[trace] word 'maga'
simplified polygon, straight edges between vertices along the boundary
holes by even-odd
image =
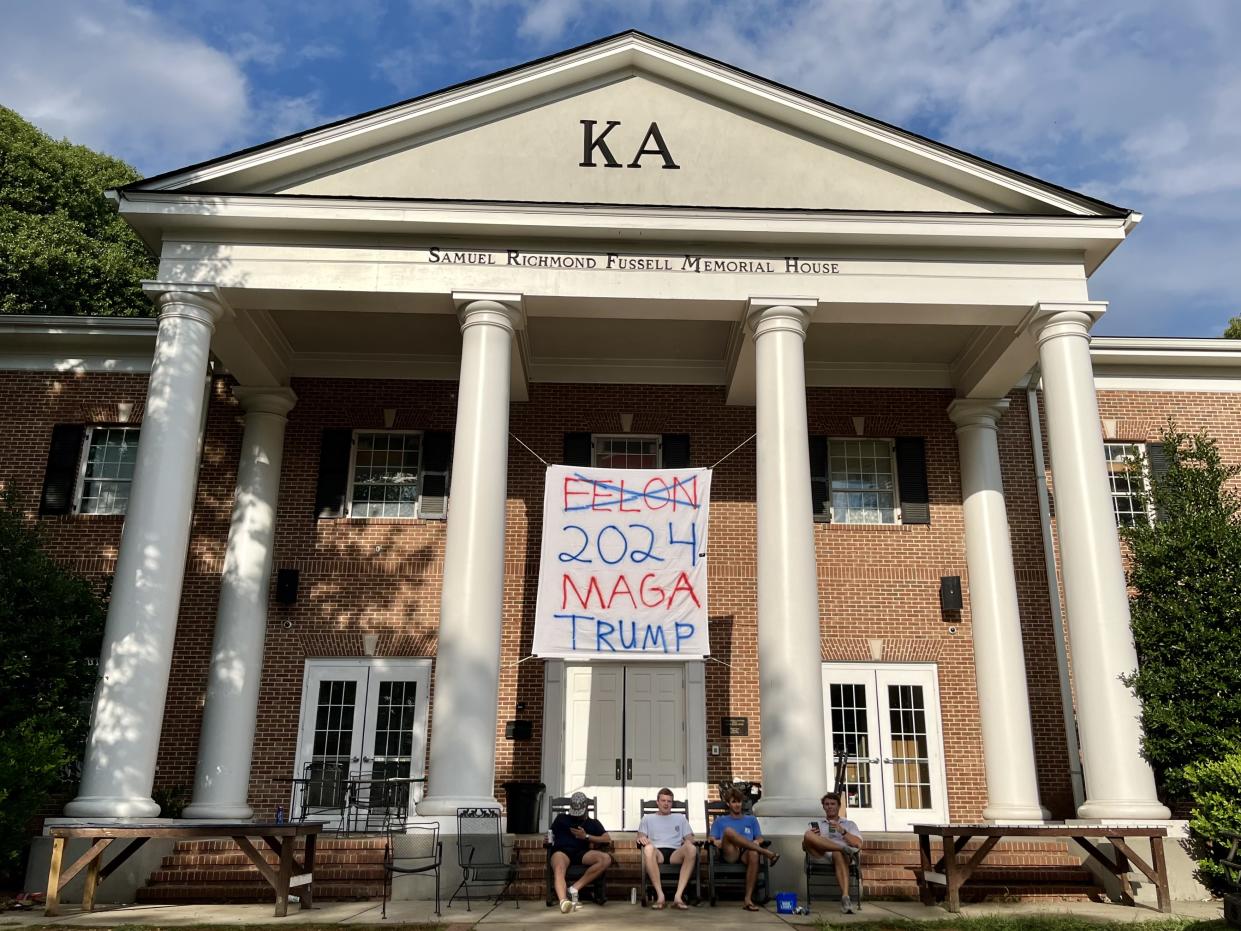
[[[544,657],[623,656],[641,658],[698,658],[709,654],[707,619],[706,536],[711,473],[704,469],[609,470],[551,465],[546,475],[543,534],[534,634],[534,655]]]

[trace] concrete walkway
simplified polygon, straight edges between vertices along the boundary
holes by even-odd
[[[635,921],[650,927],[666,924],[673,927],[737,931],[766,928],[772,931],[791,925],[815,926],[821,918],[838,925],[888,919],[941,920],[951,917],[940,907],[926,907],[914,902],[869,901],[862,912],[848,917],[834,908],[806,916],[777,916],[772,903],[760,913],[746,913],[735,903],[696,907],[683,912],[647,910],[619,901],[602,908],[585,904],[578,912],[564,915],[537,902],[523,901],[519,909],[509,902],[497,907],[475,905],[469,913],[459,902],[436,919],[430,902],[402,901],[389,904],[387,924],[439,921],[462,931],[475,925],[482,931],[506,931],[546,924],[598,931],[630,931]],[[46,920],[41,911],[0,913],[0,927],[18,928],[31,925],[62,925],[80,927],[107,927],[119,925],[186,926],[190,925],[317,924],[384,925],[378,902],[330,902],[306,911],[291,909],[288,918],[274,918],[271,905],[101,906],[88,915],[73,905],[63,906],[65,914]],[[1075,915],[1100,921],[1138,922],[1166,917],[1151,908],[1074,901],[1068,902],[985,903],[962,906],[965,916],[997,915],[1022,916]],[[1212,921],[1222,917],[1222,905],[1215,902],[1176,902],[1172,908],[1175,916]]]

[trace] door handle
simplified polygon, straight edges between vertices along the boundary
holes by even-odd
[[[621,758],[615,758],[615,778],[617,782],[620,782],[622,778],[622,773]]]
[[[357,756],[353,756],[350,761],[355,763],[359,762],[359,757]]]
[[[627,758],[626,775],[626,779],[631,782],[633,778],[632,758]]]
[[[368,756],[364,755],[363,754],[362,761],[362,762],[366,762],[368,763],[372,761],[372,758]]]

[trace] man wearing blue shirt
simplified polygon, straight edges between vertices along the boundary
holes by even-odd
[[[736,788],[725,791],[723,798],[729,809],[729,813],[715,818],[711,828],[711,843],[719,849],[719,855],[728,863],[744,862],[746,866],[744,901],[742,907],[748,911],[759,911],[758,907],[752,901],[760,858],[767,858],[773,866],[780,859],[778,854],[762,846],[762,835],[758,821],[754,816],[742,814],[743,796]]]

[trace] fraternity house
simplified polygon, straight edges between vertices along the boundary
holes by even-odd
[[[733,778],[762,781],[758,813],[777,824],[814,815],[843,754],[850,815],[866,831],[904,831],[918,821],[1169,818],[1140,750],[1139,704],[1121,678],[1136,667],[1117,524],[1147,519],[1125,461],[1158,437],[1170,414],[1182,429],[1210,429],[1231,459],[1241,454],[1241,344],[1222,340],[1091,339],[1107,305],[1088,296],[1088,278],[1137,225],[1140,215],[1030,177],[633,31],[444,90],[112,191],[118,210],[160,258],[158,280],[145,284],[159,320],[0,317],[5,451],[0,472],[59,560],[110,586],[109,610],[80,789],[66,817],[147,819],[160,813],[152,790],[187,787],[189,819],[271,819],[310,773],[416,778],[408,817],[450,824],[458,806],[497,805],[507,780],[543,781],[550,796],[585,789],[610,830],[634,830],[641,800],[668,784],[701,828],[702,802]]]

